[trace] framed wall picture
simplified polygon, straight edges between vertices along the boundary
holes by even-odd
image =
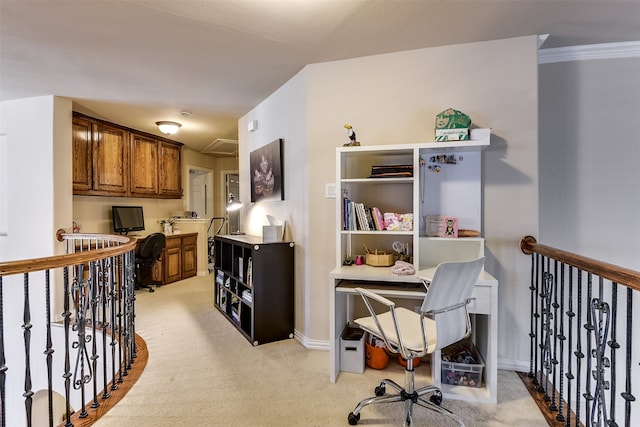
[[[260,148],[250,152],[250,167],[251,175],[250,179],[251,187],[251,202],[269,201],[276,200],[284,200],[284,186],[282,162],[282,151],[283,139],[278,139]]]

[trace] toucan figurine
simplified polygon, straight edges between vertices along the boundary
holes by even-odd
[[[344,146],[359,146],[360,144],[356,139],[356,135],[351,125],[347,124],[343,125],[347,130],[347,134],[351,142],[343,145]]]

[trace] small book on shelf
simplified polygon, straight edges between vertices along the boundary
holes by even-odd
[[[247,280],[246,282],[248,287],[251,288],[252,288],[253,284],[252,277],[252,259],[251,256],[248,260],[247,271]]]

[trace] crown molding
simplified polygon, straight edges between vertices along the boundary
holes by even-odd
[[[599,59],[614,59],[640,57],[640,41],[633,41],[629,42],[609,43],[600,44],[576,46],[542,49],[538,50],[538,64],[545,64],[561,62],[576,61]]]

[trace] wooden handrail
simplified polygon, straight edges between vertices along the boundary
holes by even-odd
[[[64,267],[98,260],[126,253],[135,249],[136,242],[136,238],[132,237],[106,234],[78,234],[64,233],[64,230],[58,230],[57,235],[58,241],[71,240],[98,240],[115,242],[120,244],[116,246],[98,249],[98,248],[75,253],[23,260],[0,263],[0,276],[4,276]]]
[[[616,283],[626,286],[640,292],[640,272],[611,264],[562,250],[541,244],[537,243],[536,239],[531,236],[524,236],[520,242],[520,247],[523,253],[528,254],[536,253],[559,261],[566,264],[594,274]]]

